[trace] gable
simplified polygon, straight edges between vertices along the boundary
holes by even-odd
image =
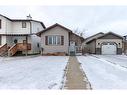
[[[99,39],[121,39],[123,38],[119,36],[111,33],[110,33],[108,34],[107,34],[103,36],[98,38]]]
[[[52,28],[41,34],[42,35],[61,35],[68,34],[68,31],[58,26],[56,26]]]

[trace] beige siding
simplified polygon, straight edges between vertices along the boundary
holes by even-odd
[[[117,44],[118,46],[118,48],[122,48],[122,39],[97,39],[96,42],[96,48],[101,48],[101,43],[106,42],[113,42],[117,43]],[[97,44],[100,43],[100,45]],[[119,46],[118,44],[120,43],[120,44]]]
[[[42,42],[41,40],[41,44],[44,49],[43,53],[49,53],[60,52],[64,52],[68,53],[68,48],[69,42],[68,31],[67,31],[62,28],[58,26],[56,27],[55,27],[43,33],[42,32],[41,38]],[[49,36],[47,35],[60,35],[64,36],[64,45],[59,45],[55,46],[54,44],[54,46],[50,45],[45,45],[45,36]]]

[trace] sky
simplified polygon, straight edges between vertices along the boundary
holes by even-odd
[[[122,36],[125,35],[127,35],[127,6],[90,6],[86,5],[82,6],[81,5],[76,6],[72,5],[68,6],[66,5],[60,6],[56,5],[52,6],[40,5],[31,6],[19,5],[20,6],[12,5],[1,5],[0,8],[0,14],[1,14],[13,19],[26,19],[26,16],[30,14],[32,17],[32,19],[41,21],[46,25],[44,26],[48,27],[53,24],[58,23],[74,31],[83,32],[83,36],[86,37],[90,36],[99,32],[103,32],[105,33],[111,31],[118,34]]]

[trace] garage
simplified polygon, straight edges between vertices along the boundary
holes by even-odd
[[[106,44],[102,44],[102,49],[101,47],[102,51],[101,49],[103,55],[104,53],[105,55],[108,54],[112,55],[117,54],[117,47],[115,43],[104,43]]]
[[[87,53],[94,54],[98,54],[109,55],[122,54],[123,48],[123,37],[119,35],[112,32],[107,32],[109,33],[99,33],[90,37],[86,39],[86,42],[83,42],[86,44],[87,52]]]

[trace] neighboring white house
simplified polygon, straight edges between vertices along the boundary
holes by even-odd
[[[36,36],[36,33],[39,31],[41,31],[45,29],[45,24],[44,26],[43,22],[38,21],[34,20],[32,20],[31,15],[27,16],[27,19],[11,19],[5,16],[1,15],[0,16],[0,55],[2,55],[6,53],[9,53],[10,56],[14,55],[15,53],[19,52],[23,54],[32,54],[39,53],[40,51],[40,37]]]

